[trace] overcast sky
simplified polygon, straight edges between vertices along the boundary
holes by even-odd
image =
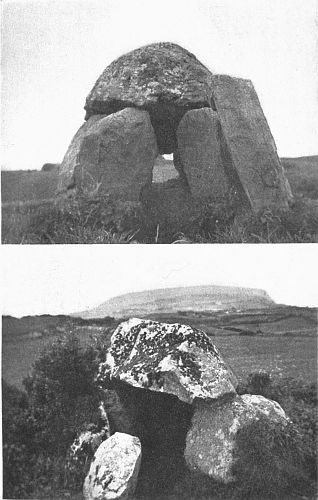
[[[276,141],[280,156],[294,156],[318,154],[318,123],[317,74],[318,66],[316,0],[84,0],[51,0],[25,1],[2,0],[2,131],[3,151],[2,166],[9,169],[40,168],[44,162],[60,162],[73,136],[83,120],[85,99],[103,69],[113,60],[125,52],[154,41],[171,41],[180,44],[192,52],[213,71],[252,79]]]
[[[317,248],[314,244],[264,245],[245,245],[96,245],[92,246],[84,245],[47,246],[44,251],[42,246],[2,246],[2,258],[6,265],[2,267],[3,313],[17,316],[47,313],[55,314],[76,312],[95,306],[114,296],[129,292],[168,287],[212,284],[245,286],[265,289],[276,302],[293,305],[310,306],[318,306],[318,293],[316,269]]]

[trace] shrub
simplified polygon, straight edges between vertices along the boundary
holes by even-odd
[[[235,461],[231,471],[236,479],[236,490],[233,497],[243,499],[289,499],[293,496],[307,494],[311,489],[311,484],[305,471],[306,455],[301,437],[296,427],[291,423],[287,424],[269,421],[265,416],[239,430],[236,439],[234,454]]]
[[[97,410],[99,400],[97,390],[94,383],[94,377],[97,366],[95,350],[90,346],[85,349],[81,348],[78,339],[72,335],[67,335],[55,341],[34,364],[33,373],[24,382],[28,397],[30,410],[37,427],[36,440],[38,448],[46,452],[59,453],[65,453],[83,424],[96,421],[98,417]]]
[[[317,432],[318,428],[317,417],[317,384],[313,383],[304,383],[302,380],[290,378],[284,378],[273,380],[267,372],[262,371],[260,372],[255,372],[249,375],[246,383],[241,385],[237,391],[241,394],[247,393],[254,394],[258,394],[278,402],[282,406],[286,413],[293,423],[303,443],[303,454],[307,471],[312,480],[316,480],[317,474]]]
[[[99,417],[98,407],[99,401],[98,393],[94,381],[95,373],[101,353],[96,346],[102,349],[102,340],[96,341],[91,346],[81,347],[77,338],[71,334],[62,337],[52,343],[35,363],[32,374],[24,382],[26,394],[3,383],[3,441],[4,445],[3,460],[4,488],[5,498],[45,498],[67,485],[67,475],[66,458],[68,449],[77,434],[90,423],[98,423]]]

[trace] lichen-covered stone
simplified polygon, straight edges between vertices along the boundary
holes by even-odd
[[[229,367],[224,362],[217,349],[205,333],[186,325],[160,323],[155,321],[133,318],[120,324],[112,336],[111,341],[111,346],[107,354],[105,363],[100,364],[98,378],[99,384],[103,387],[105,380],[116,379],[139,388],[176,395],[182,402],[191,403],[195,398],[210,399],[216,399],[228,394],[235,395],[236,378]]]
[[[259,395],[249,395],[245,394],[227,402],[222,401],[211,403],[198,402],[192,419],[192,424],[187,436],[184,455],[188,466],[191,470],[198,471],[215,479],[226,483],[232,480],[231,468],[234,460],[233,453],[235,446],[235,441],[238,430],[263,416],[274,422],[288,422],[285,412],[278,403],[267,399]]]
[[[229,195],[230,185],[224,167],[222,159],[221,138],[222,131],[217,113],[210,108],[204,108],[189,111],[184,115],[179,124],[177,131],[178,152],[182,163],[184,173],[186,177],[191,193],[194,197],[218,199],[222,199]]]
[[[97,450],[92,461],[89,472],[84,483],[83,492],[85,500],[128,500],[132,498],[136,487],[139,469],[141,462],[141,447],[139,439],[136,437],[121,433],[116,433],[101,444]]]
[[[158,103],[161,105],[166,103],[175,106],[182,106],[201,107],[209,103],[209,92],[212,74],[193,54],[176,44],[167,42],[150,44],[134,50],[118,58],[107,67],[98,79],[87,98],[85,107],[88,116],[96,114],[112,113],[119,103],[124,103],[124,108],[128,105],[145,108]]]
[[[67,191],[70,187],[86,194],[110,194],[117,199],[121,198],[126,201],[138,201],[141,189],[152,178],[152,169],[158,153],[155,135],[151,124],[149,114],[145,111],[129,108],[108,116],[93,116],[80,128],[74,137],[64,158],[59,173],[59,192]]]
[[[210,86],[212,74],[195,56],[183,48],[173,43],[163,42],[155,43],[134,50],[120,57],[109,65],[98,79],[86,100],[86,118],[96,114],[109,114],[129,106],[145,109],[150,113],[151,119],[156,135],[160,153],[172,153],[176,146],[176,130],[178,123],[187,109],[208,106],[211,93]]]
[[[232,77],[225,75],[215,75],[213,78],[212,91],[214,103],[221,123],[222,129],[230,156],[250,206],[255,211],[268,207],[286,208],[292,197],[291,190],[278,156],[275,143],[254,88],[251,81]]]

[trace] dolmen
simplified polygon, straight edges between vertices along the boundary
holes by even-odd
[[[75,193],[93,196],[106,195],[117,200],[141,203],[146,212],[158,206],[171,213],[186,210],[193,205],[235,199],[239,205],[255,212],[265,208],[286,208],[293,197],[277,152],[274,140],[251,81],[226,75],[214,74],[199,61],[193,54],[176,44],[165,42],[150,44],[123,55],[106,67],[86,99],[85,108],[86,112],[85,121],[75,135],[65,155],[59,171],[58,194]],[[153,180],[153,169],[158,155],[172,154],[178,176],[174,185],[164,182],[159,192]],[[156,203],[158,197],[170,202]]]
[[[111,344],[105,356],[105,361],[100,363],[97,378],[110,431],[94,452],[84,484],[84,496],[85,500],[131,499],[138,488],[144,491],[151,477],[148,495],[168,487],[182,468],[190,474],[197,473],[225,484],[233,482],[232,468],[236,458],[234,451],[238,431],[261,418],[284,426],[289,421],[280,405],[259,395],[246,394],[241,396],[237,394],[237,379],[208,336],[202,331],[186,325],[161,323],[150,320],[133,318],[118,325],[111,338]]]

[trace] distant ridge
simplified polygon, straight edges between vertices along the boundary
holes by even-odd
[[[150,314],[162,312],[169,313],[174,313],[178,311],[215,311],[248,309],[268,307],[276,304],[265,291],[260,289],[226,286],[218,286],[211,285],[207,286],[198,286],[158,289],[139,292],[129,293],[112,298],[96,307],[88,310],[72,314],[72,316],[84,318],[99,318],[107,316],[112,316],[116,318],[120,318],[132,316],[137,316],[142,317]]]

